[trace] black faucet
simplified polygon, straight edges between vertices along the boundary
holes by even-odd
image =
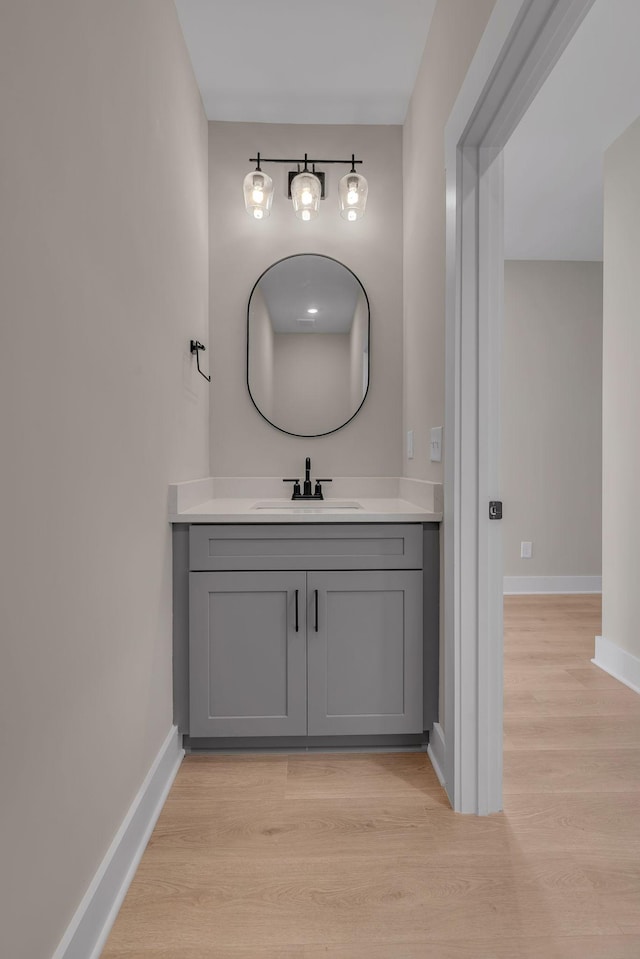
[[[292,498],[292,500],[323,500],[324,498],[321,484],[333,482],[331,479],[316,479],[314,492],[312,494],[311,467],[311,460],[308,456],[305,461],[305,476],[302,493],[300,486],[300,479],[284,479],[283,482],[290,482],[294,484]]]
[[[311,462],[310,457],[307,457],[305,461],[305,477],[303,489],[303,496],[308,497],[312,496],[311,485],[310,472],[311,466]]]

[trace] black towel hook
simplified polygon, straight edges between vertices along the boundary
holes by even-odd
[[[201,343],[197,340],[192,339],[190,342],[190,350],[191,354],[195,353],[196,357],[197,367],[198,372],[209,382],[211,382],[211,376],[206,375],[200,368],[199,363],[199,351],[206,351],[206,347]]]

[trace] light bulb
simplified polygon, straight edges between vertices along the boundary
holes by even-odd
[[[316,314],[318,313],[318,309],[316,308],[308,308],[307,313],[312,314]]]
[[[364,215],[368,191],[367,179],[353,170],[341,178],[339,184],[339,205],[342,217],[352,222],[359,219]]]
[[[264,188],[264,179],[262,175],[256,174],[253,178],[253,185],[252,198],[255,203],[262,204],[264,197],[263,186]]]
[[[292,178],[291,183],[291,196],[293,207],[297,217],[307,222],[318,215],[319,203],[321,192],[321,184],[319,178],[312,172],[306,169]]]
[[[352,180],[348,182],[347,203],[351,205],[356,204],[358,201],[359,195],[356,180]]]
[[[243,182],[243,192],[246,212],[256,219],[267,218],[270,214],[273,197],[273,180],[265,173],[257,170],[246,175]]]

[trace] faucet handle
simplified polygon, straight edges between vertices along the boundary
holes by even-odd
[[[323,495],[321,483],[329,483],[333,481],[330,479],[316,479],[315,487],[314,492],[314,497],[320,499],[324,499]]]
[[[288,478],[283,480],[283,482],[288,483],[294,483],[292,498],[293,499],[299,498],[301,496],[300,479],[298,478]]]

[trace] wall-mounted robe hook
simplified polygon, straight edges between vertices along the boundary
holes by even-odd
[[[200,368],[199,363],[199,351],[205,351],[206,347],[198,341],[192,339],[190,342],[190,352],[196,355],[197,368],[199,373],[209,382],[211,382],[211,376],[206,375]]]

